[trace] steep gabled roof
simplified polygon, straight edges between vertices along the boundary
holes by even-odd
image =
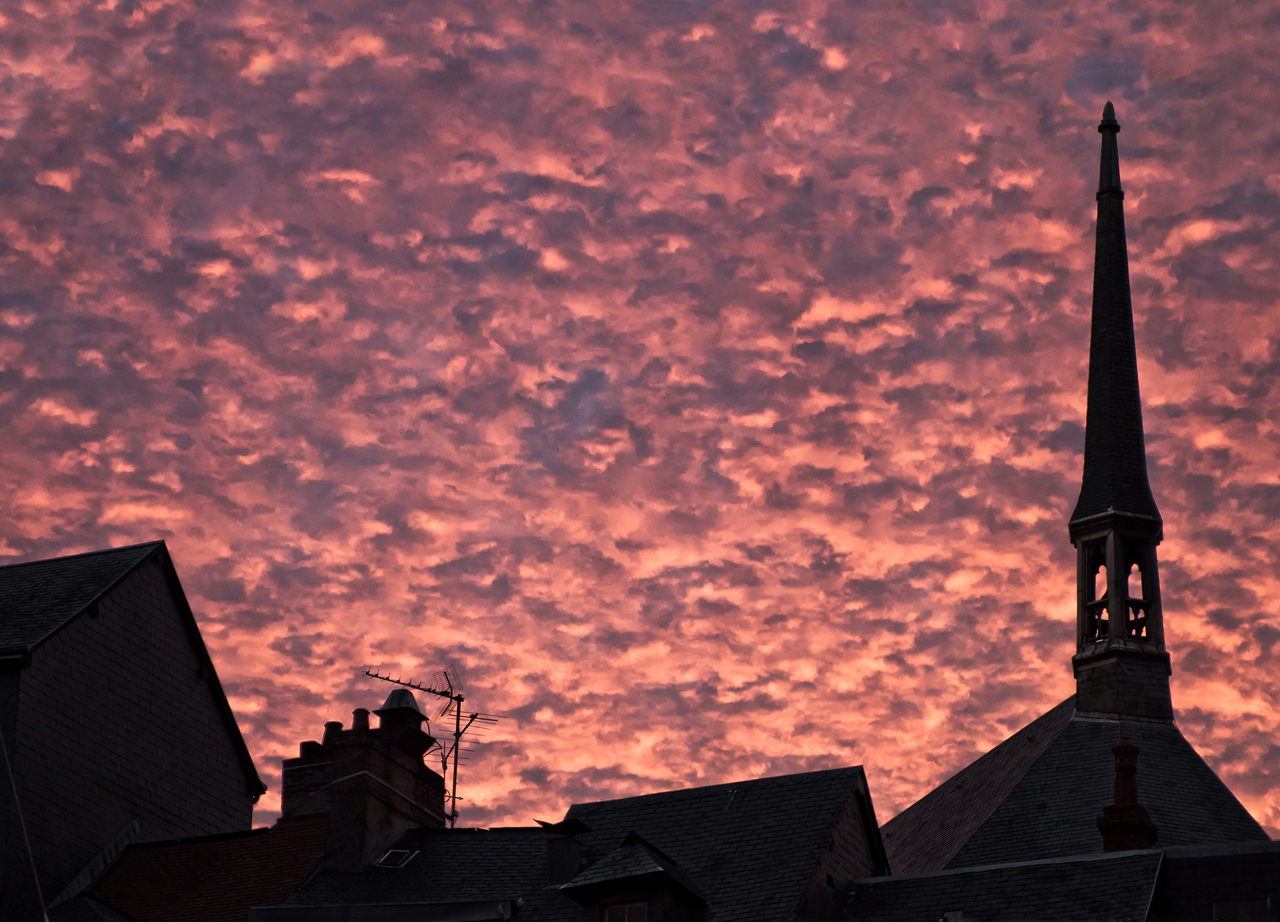
[[[776,777],[571,806],[565,821],[581,821],[588,829],[576,837],[582,847],[583,881],[591,878],[590,868],[630,862],[633,871],[647,859],[674,863],[679,875],[709,903],[709,922],[791,920],[846,804],[856,796],[866,797],[866,779],[860,767]],[[288,899],[285,906],[318,906],[520,900],[520,918],[528,921],[580,919],[583,909],[549,879],[548,841],[559,838],[553,828],[535,828],[416,830],[406,834],[394,847],[418,853],[402,868],[371,867],[357,873],[325,871]],[[648,848],[618,848],[641,839]],[[881,850],[878,840],[869,844],[874,854]]]
[[[957,913],[974,922],[1033,920],[1052,922],[1146,922],[1162,859],[1161,850],[1147,850],[979,867],[926,874],[915,874],[860,880],[854,885],[841,915],[842,922],[918,922],[941,919],[948,913]]]
[[[0,566],[0,651],[12,652],[27,651],[40,643],[108,592],[135,568],[165,544],[161,541],[52,559]]]
[[[865,783],[861,766],[689,789],[573,806],[567,816],[583,821],[592,831],[580,836],[589,860],[600,860],[634,832],[670,856],[697,887],[710,906],[710,920],[748,918],[761,921],[791,919],[845,805]]]
[[[702,896],[696,885],[683,874],[678,865],[668,856],[636,834],[631,832],[618,848],[576,875],[572,880],[561,886],[561,890],[568,892],[589,890],[597,885],[660,875],[677,884],[692,896],[701,900]]]
[[[894,873],[926,872],[1015,861],[1063,857],[1101,851],[1102,843],[1095,820],[1112,800],[1115,767],[1111,749],[1122,736],[1139,745],[1138,777],[1139,797],[1158,829],[1158,847],[1269,840],[1262,828],[1172,724],[1089,719],[1074,716],[1074,698],[1069,698],[935,789],[885,825],[882,831]]]
[[[881,831],[891,869],[896,874],[941,870],[991,815],[1074,715],[1074,696],[1063,702],[957,773],[885,824]]]
[[[217,707],[226,724],[246,775],[250,793],[255,798],[267,788],[261,781],[212,662],[166,546],[163,540],[129,546],[0,567],[0,659],[27,661],[30,652],[84,613],[91,612],[98,603],[140,566],[154,558],[162,568],[175,605],[205,671]]]

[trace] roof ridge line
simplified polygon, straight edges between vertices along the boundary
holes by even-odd
[[[992,800],[990,807],[983,818],[973,827],[972,832],[946,857],[946,864],[950,863],[992,818],[1006,798],[1011,794],[1045,755],[1068,725],[1075,719],[1076,709],[1074,704],[1075,698],[1073,694],[1048,711],[1007,738],[987,753],[993,753],[1004,745],[1012,742],[1015,737],[1027,731],[1036,723],[1058,708],[1070,703],[1070,714],[1063,722],[1057,733],[1051,735],[1034,759],[1027,763],[1001,798]],[[980,758],[970,765],[976,765]]]
[[[720,782],[715,784],[671,789],[602,800],[588,801],[570,804],[570,808],[612,804],[649,797],[668,795],[687,795],[691,797],[709,796],[726,788],[740,788],[746,786],[766,786],[788,779],[797,779],[808,778],[815,780],[817,775],[833,775],[849,772],[860,772],[865,774],[864,766],[860,764],[831,769],[822,769],[806,772],[797,772],[780,775],[734,781]]]
[[[1011,782],[1002,797],[993,799],[965,837],[955,842],[953,847],[942,856],[940,862],[943,868],[954,859],[992,817],[1005,797],[1009,795],[1045,754],[1057,737],[1071,722],[1075,714],[1074,693],[1037,717],[968,764],[954,772],[910,805],[881,826],[882,834],[884,829],[934,795],[945,797],[944,790],[962,775],[973,770],[984,761],[1012,744],[1016,739],[1059,709],[1069,706],[1071,712],[1065,719],[1061,719],[1061,726],[1056,734],[1051,734],[1039,752]],[[893,850],[886,841],[886,853]],[[894,858],[889,857],[890,867]]]
[[[961,868],[945,868],[938,871],[916,872],[872,878],[865,878],[855,881],[854,887],[860,884],[892,880],[896,881],[920,878],[938,877],[989,871],[994,869],[1083,862],[1105,860],[1117,857],[1157,853],[1163,856],[1165,848],[1152,848],[1107,852],[1100,852],[1012,862],[995,863],[983,865],[968,866]]]
[[[0,570],[15,568],[53,562],[114,553],[151,546],[161,545],[165,543],[164,539],[157,539],[152,541],[144,542],[112,548],[108,548],[71,554],[5,564],[0,564]]]
[[[141,556],[119,574],[86,603],[41,637],[26,645],[25,649],[31,651],[43,644],[111,592],[144,563],[153,557],[156,549],[162,549],[167,557],[168,553],[166,543],[162,540],[144,543],[95,553],[104,553],[142,548],[147,547],[152,549],[147,553]],[[84,554],[58,558],[51,558],[43,562],[59,561],[90,555]]]

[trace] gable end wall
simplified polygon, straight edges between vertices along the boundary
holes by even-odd
[[[806,886],[797,918],[802,919],[833,917],[836,908],[835,903],[855,880],[885,873],[877,858],[877,848],[870,838],[876,828],[867,797],[860,785],[847,800],[834,827],[815,871]],[[826,883],[829,875],[832,883]]]
[[[85,612],[35,650],[21,678],[15,762],[26,817],[46,899],[51,899],[136,816],[140,821],[139,842],[250,829],[253,801],[236,743],[215,698],[214,686],[170,589],[163,565],[154,557],[138,567],[98,603],[96,617]]]

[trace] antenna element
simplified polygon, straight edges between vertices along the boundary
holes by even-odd
[[[476,723],[491,725],[497,722],[499,716],[479,713],[471,713],[464,724],[462,706],[465,700],[461,681],[454,666],[450,665],[434,674],[432,685],[425,685],[412,680],[407,681],[366,669],[363,675],[399,686],[424,692],[446,700],[437,716],[437,720],[447,715],[451,709],[454,713],[453,742],[448,748],[441,746],[441,757],[443,773],[447,778],[450,770],[449,762],[452,757],[452,782],[450,795],[450,810],[447,816],[451,828],[456,826],[459,813],[457,805],[458,765],[462,736]]]

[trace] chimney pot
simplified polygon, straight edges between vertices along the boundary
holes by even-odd
[[[381,728],[390,729],[412,728],[417,730],[427,718],[422,714],[412,693],[406,688],[399,688],[392,691],[382,706],[375,711],[379,716]]]
[[[323,744],[308,740],[300,745],[300,758],[283,760],[282,813],[285,818],[327,815],[329,823],[327,867],[355,872],[364,868],[409,828],[441,828],[447,823],[444,809],[445,789],[443,777],[424,763],[422,755],[434,740],[421,728],[426,719],[407,689],[393,694],[378,712],[383,726],[371,729],[368,708],[355,708],[349,732],[339,720],[324,724]]]
[[[1157,831],[1145,809],[1138,801],[1136,774],[1139,748],[1131,741],[1123,737],[1113,749],[1115,776],[1113,805],[1103,807],[1103,816],[1097,818],[1097,825],[1103,837],[1103,850],[1107,852],[1154,847],[1157,840]]]
[[[1135,743],[1123,737],[1112,750],[1115,762],[1114,804],[1118,806],[1138,805],[1136,771],[1139,750]]]

